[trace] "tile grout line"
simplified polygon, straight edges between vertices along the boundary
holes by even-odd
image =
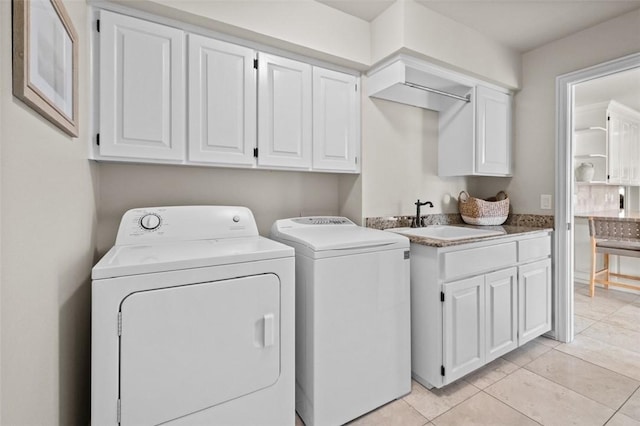
[[[568,353],[558,350],[555,351],[559,353],[576,359],[589,364],[598,368],[600,368],[612,373],[626,378],[632,380],[639,384],[636,388],[622,404],[616,409],[607,406],[600,401],[594,399],[587,395],[585,395],[577,390],[571,389],[551,378],[546,377],[541,375],[536,372],[524,367],[526,370],[538,376],[564,388],[570,391],[582,396],[607,408],[614,410],[614,415],[616,411],[617,412],[640,387],[640,381],[636,379],[602,366],[593,363],[589,361]],[[556,348],[551,348],[554,350]]]
[[[519,413],[530,420],[539,425],[543,426],[543,424],[530,417],[525,413],[524,413],[515,407],[512,406],[506,402],[501,400],[498,398],[486,392],[485,393],[485,389],[480,391],[484,393],[491,398],[501,403]],[[505,378],[503,378],[496,381],[496,383],[501,380]],[[509,375],[505,376],[506,377]]]

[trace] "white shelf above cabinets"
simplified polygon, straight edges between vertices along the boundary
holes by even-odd
[[[608,130],[604,127],[596,126],[592,126],[592,127],[577,129],[575,131],[576,134],[582,134],[594,132],[598,133],[599,132],[605,132]]]
[[[96,15],[101,24],[93,46],[98,55],[96,78],[97,90],[96,139],[91,141],[90,158],[103,161],[233,167],[347,173],[360,173],[360,115],[359,76],[283,57],[131,16],[98,9]]]
[[[607,158],[607,156],[603,154],[585,154],[583,155],[575,155],[574,157],[577,159],[581,159],[600,158]]]

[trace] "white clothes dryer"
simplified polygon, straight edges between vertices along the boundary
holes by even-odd
[[[251,210],[243,207],[204,206],[183,206],[134,209],[124,213],[114,246],[92,269],[92,389],[91,402],[93,425],[157,425],[294,425],[294,252],[290,247],[259,236]]]
[[[295,248],[296,258],[296,410],[307,426],[333,426],[343,424],[395,399],[411,392],[410,329],[409,240],[396,234],[357,226],[345,217],[303,217],[275,221],[272,227],[270,237]]]

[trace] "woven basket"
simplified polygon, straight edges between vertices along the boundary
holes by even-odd
[[[506,221],[509,211],[509,199],[507,195],[504,191],[500,191],[497,195],[486,200],[471,197],[466,191],[462,191],[459,195],[458,200],[458,205],[460,213],[464,222],[469,224],[478,225],[501,225]]]

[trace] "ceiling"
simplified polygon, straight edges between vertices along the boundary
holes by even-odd
[[[438,13],[476,30],[501,44],[520,52],[525,52],[625,13],[640,8],[640,0],[545,0],[541,1],[531,0],[414,0]],[[398,0],[315,0],[322,3],[364,20],[371,21]]]

